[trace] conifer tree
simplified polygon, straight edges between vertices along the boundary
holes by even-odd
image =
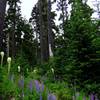
[[[97,32],[96,25],[91,19],[92,14],[93,10],[85,3],[82,2],[82,0],[76,0],[72,1],[70,0],[70,2],[72,5],[71,15],[70,20],[69,20],[67,25],[66,26],[66,38],[68,41],[67,46],[66,50],[67,49],[66,55],[68,56],[67,61],[69,63],[69,67],[66,68],[70,71],[68,71],[70,74],[70,79],[68,80],[74,81],[72,80],[77,81],[75,82],[81,85],[81,86],[85,86],[85,82],[92,81],[90,82],[96,81],[96,75],[97,75],[94,70],[94,66],[99,66],[99,61],[96,61],[96,56],[95,57],[92,55],[96,55],[95,51],[96,52],[94,48],[92,43],[95,38],[96,32]],[[93,62],[94,57],[95,59]],[[73,74],[73,75],[71,74],[72,72]],[[99,73],[100,69],[98,72]]]
[[[55,24],[54,20],[56,15],[55,12],[51,12],[51,1],[49,1],[45,3],[42,4],[42,1],[38,1],[37,3],[33,8],[32,13],[32,17],[30,19],[31,23],[32,21],[34,33],[36,34],[37,48],[37,50],[39,50],[39,46],[40,48],[41,54],[38,52],[37,53],[38,55],[42,55],[40,56],[43,57],[43,55],[47,55],[42,53],[45,52],[41,49],[43,49],[42,44],[42,42],[44,42],[49,46],[44,47],[47,51],[49,53],[47,53],[49,59],[50,54],[49,50],[50,50],[49,47],[50,45],[53,52],[54,50],[54,37],[55,39],[54,33],[55,35],[54,31],[57,32],[55,31],[59,31],[58,30]],[[45,31],[46,31],[44,36],[43,33],[44,35],[44,30]],[[45,40],[46,41],[41,40],[41,39],[45,39]],[[43,5],[43,8],[40,9],[40,7],[42,7]],[[44,38],[48,38],[46,39]],[[48,49],[46,49],[47,47]],[[41,57],[41,61],[42,59]]]
[[[5,28],[6,28],[5,32],[8,40],[7,41],[7,48],[10,49],[6,51],[11,53],[10,54],[8,53],[7,52],[8,56],[11,55],[13,57],[15,57],[17,48],[16,48],[18,44],[18,40],[17,42],[18,38],[22,37],[21,36],[21,33],[18,33],[18,27],[20,27],[19,24],[21,21],[20,22],[21,18],[20,9],[19,3],[20,5],[20,0],[8,0],[8,3],[9,7],[7,11],[5,22]]]
[[[32,53],[34,53],[32,50],[34,46],[32,45],[34,45],[33,36],[33,31],[31,26],[27,20],[21,16],[20,2],[21,4],[20,0],[9,0],[8,3],[9,6],[8,7],[6,16],[5,21],[5,28],[4,32],[6,33],[7,49],[7,56],[12,56],[14,58],[21,53],[23,54],[24,53],[26,57],[32,65],[32,60],[29,59],[33,58],[32,59],[36,56]]]
[[[64,24],[65,22],[68,18],[68,8],[67,10],[68,6],[68,0],[57,0],[57,11],[58,11],[62,12],[60,14],[59,20],[61,20],[62,21],[61,26],[64,34]]]
[[[3,49],[3,41],[4,37],[3,32],[4,20],[5,13],[7,0],[0,0],[0,49]]]

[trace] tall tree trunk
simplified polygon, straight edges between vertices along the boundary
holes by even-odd
[[[47,0],[39,0],[39,15],[40,19],[39,17],[40,23],[40,41],[41,55],[41,62],[43,62],[48,61],[49,57],[49,49],[48,36],[48,32],[47,19],[47,8],[44,6],[47,4]]]
[[[51,19],[51,0],[48,0],[48,36],[49,48],[49,55],[52,56],[53,56],[54,46],[54,38],[52,30]]]
[[[14,2],[14,8],[15,12],[14,13],[14,18],[13,22],[12,26],[13,24],[12,29],[12,57],[14,58],[16,54],[16,47],[15,36],[16,24],[16,2]]]
[[[6,4],[7,0],[0,0],[0,49],[3,49],[3,31],[4,19],[6,7]]]
[[[7,54],[7,57],[9,57],[9,53],[10,49],[9,48],[9,44],[10,40],[9,33],[7,35],[7,52],[6,50]]]
[[[16,43],[15,40],[15,22],[14,25],[12,28],[13,28],[12,31],[12,49],[11,47],[12,55],[13,59],[15,56]]]

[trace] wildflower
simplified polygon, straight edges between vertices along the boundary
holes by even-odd
[[[29,83],[29,89],[31,93],[33,89],[33,82],[32,79]]]
[[[40,93],[40,100],[42,100],[42,95]]]
[[[18,82],[18,86],[21,88],[24,88],[24,80],[22,76],[21,78]]]
[[[18,66],[18,72],[20,72],[20,66]]]
[[[38,92],[43,92],[44,90],[44,84],[40,82],[37,80],[33,81],[35,82],[36,90]]]
[[[90,95],[90,100],[95,100],[95,95],[93,94]]]
[[[3,64],[4,53],[3,51],[0,53],[1,57],[1,68]]]
[[[44,91],[44,84],[42,84],[41,87],[41,91]]]
[[[35,73],[37,73],[37,70],[35,69],[32,71]]]
[[[2,52],[4,51],[0,52],[1,57],[3,58],[4,56],[4,52]]]
[[[39,92],[40,92],[40,88],[39,81],[37,80],[34,81],[36,87],[36,91]]]
[[[8,73],[9,75],[11,64],[11,57],[9,57],[7,58],[8,66]]]
[[[11,57],[8,57],[7,60],[8,63],[11,63]]]
[[[44,90],[44,84],[42,83],[40,83],[40,91],[43,92]]]
[[[56,96],[53,94],[48,94],[47,100],[57,100]]]
[[[52,73],[54,73],[54,69],[52,67],[51,69]]]

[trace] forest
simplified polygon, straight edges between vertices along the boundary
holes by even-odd
[[[0,100],[100,100],[100,0],[94,0],[96,9],[94,9],[86,3],[90,0],[37,0],[37,3],[33,7],[31,11],[31,16],[28,20],[22,16],[21,9],[21,0],[0,0]],[[94,13],[97,13],[96,17],[92,17]],[[53,5],[55,5],[56,3],[55,10]],[[58,22],[57,20],[58,17]]]

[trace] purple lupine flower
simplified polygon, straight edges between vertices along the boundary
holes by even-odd
[[[44,90],[44,84],[41,83],[40,86],[41,92],[45,91]]]
[[[56,96],[53,94],[48,94],[47,100],[57,100]]]
[[[95,95],[93,94],[90,95],[90,100],[95,100]]]
[[[42,100],[42,95],[40,93],[40,100]]]
[[[29,89],[31,93],[33,89],[33,82],[32,79],[29,83]]]
[[[40,81],[36,80],[34,81],[36,89],[36,90],[39,94],[39,92],[43,92],[44,90],[44,84],[39,82]]]
[[[39,82],[40,81],[36,80],[33,82],[35,83],[36,91],[39,92],[40,92],[40,87]]]
[[[18,82],[18,86],[21,88],[24,88],[24,79],[22,77]]]

